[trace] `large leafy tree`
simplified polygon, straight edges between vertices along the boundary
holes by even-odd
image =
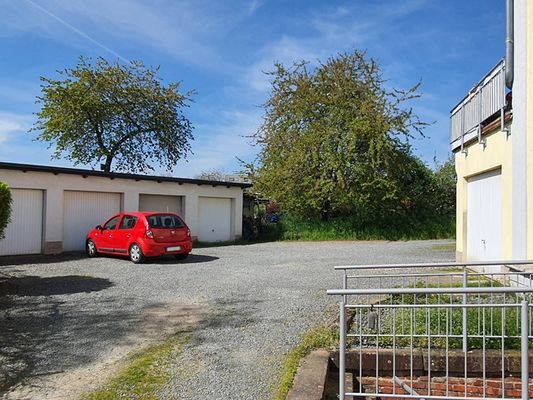
[[[442,164],[436,162],[434,176],[434,206],[437,213],[448,216],[455,217],[456,205],[456,190],[457,176],[455,170],[455,165],[454,156],[452,155]]]
[[[215,181],[225,181],[226,174],[222,170],[212,168],[214,169],[209,169],[201,171],[196,177],[197,179],[201,179]]]
[[[256,183],[259,191],[282,203],[283,208],[301,215],[321,215],[324,219],[331,215],[360,215],[386,211],[400,207],[414,206],[408,183],[414,175],[426,175],[425,166],[412,157],[408,143],[411,133],[421,134],[424,124],[403,103],[418,96],[418,85],[406,90],[389,89],[375,60],[367,58],[364,52],[354,51],[331,58],[313,68],[306,62],[296,63],[290,67],[276,62],[274,71],[270,73],[272,89],[270,97],[264,105],[265,113],[263,124],[253,137],[260,148]]]
[[[154,169],[151,163],[157,162],[170,171],[179,159],[188,155],[192,138],[192,125],[182,111],[188,105],[192,92],[180,93],[180,82],[164,85],[158,76],[159,68],[146,68],[142,62],[134,61],[127,65],[119,63],[112,64],[100,57],[94,63],[80,56],[77,66],[60,71],[61,80],[42,77],[42,93],[38,100],[42,106],[33,130],[38,131],[37,139],[55,145],[54,158],[59,158],[65,153],[66,158],[78,164],[100,165],[105,172],[110,172],[114,161],[114,169],[129,172],[144,172]]]

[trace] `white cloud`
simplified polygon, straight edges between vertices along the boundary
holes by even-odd
[[[235,110],[221,112],[219,120],[212,124],[199,125],[195,131],[196,140],[192,143],[194,155],[190,156],[187,162],[182,160],[174,169],[175,175],[193,177],[204,171],[213,169],[225,171],[231,173],[238,169],[238,164],[236,157],[249,161],[253,161],[256,149],[250,145],[250,140],[246,137],[255,132],[260,125],[262,113],[258,110],[253,110],[246,112]]]
[[[140,0],[117,0],[113,1],[101,0],[73,0],[66,2],[62,0],[27,0],[14,3],[0,0],[0,5],[4,6],[3,15],[0,15],[1,35],[14,35],[18,33],[29,33],[43,36],[69,46],[83,49],[94,47],[125,59],[130,58],[135,60],[138,47],[153,49],[181,61],[208,66],[215,63],[219,68],[224,61],[215,42],[223,37],[239,21],[252,15],[261,5],[257,0],[244,7],[233,6],[234,10],[224,5],[205,1],[184,0],[177,2],[169,0],[160,0],[156,2],[147,2]]]
[[[5,112],[0,112],[0,142],[3,146],[11,140],[12,140],[15,135],[21,133],[26,133],[31,127],[31,122],[33,118],[31,116],[25,115],[16,114]]]
[[[248,5],[245,9],[246,10],[245,13],[246,16],[251,16],[261,7],[262,3],[262,1],[260,0],[251,0]]]
[[[271,43],[259,51],[260,59],[249,67],[244,74],[244,83],[250,88],[256,91],[264,93],[270,88],[270,77],[264,73],[274,71],[274,62],[280,62],[286,65],[292,65],[293,62],[298,62],[303,60],[314,62],[322,55],[320,50],[312,45],[312,42],[308,42],[287,36],[283,36],[279,41]]]

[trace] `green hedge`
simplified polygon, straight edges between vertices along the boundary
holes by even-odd
[[[3,239],[5,235],[5,230],[7,226],[11,219],[11,207],[12,201],[11,192],[6,183],[0,182],[0,239]]]
[[[284,215],[279,224],[274,224],[266,229],[268,236],[273,236],[272,240],[295,240],[316,241],[339,240],[412,240],[439,239],[451,239],[455,237],[455,218],[439,216],[422,220],[402,218],[395,219],[391,218],[387,221],[362,224],[355,217],[344,217],[332,218],[327,221],[322,221],[317,218],[306,218]]]

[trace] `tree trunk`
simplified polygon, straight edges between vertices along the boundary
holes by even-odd
[[[329,220],[330,212],[331,205],[329,200],[326,200],[324,203],[322,208],[321,211],[320,219],[325,222]]]
[[[103,163],[103,172],[108,173],[110,173],[112,160],[113,160],[113,156],[112,155],[108,155],[106,158],[106,161],[104,165]]]

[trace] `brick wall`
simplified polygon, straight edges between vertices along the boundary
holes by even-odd
[[[416,391],[420,395],[432,396],[455,397],[464,397],[466,388],[466,397],[491,398],[502,398],[502,396],[509,398],[521,398],[521,378],[517,377],[505,377],[502,384],[502,378],[489,378],[485,379],[479,378],[437,377],[432,377],[430,381],[427,375],[409,377],[399,377],[403,383]],[[377,379],[377,386],[375,377],[363,377],[360,383],[363,387],[365,393],[377,393],[386,394],[406,395],[410,394],[402,386],[395,382],[393,378],[388,376],[382,376]],[[533,399],[533,379],[529,379],[529,397]],[[354,381],[354,387],[355,391],[359,391],[359,382]],[[384,396],[380,396],[381,400],[398,400]]]

